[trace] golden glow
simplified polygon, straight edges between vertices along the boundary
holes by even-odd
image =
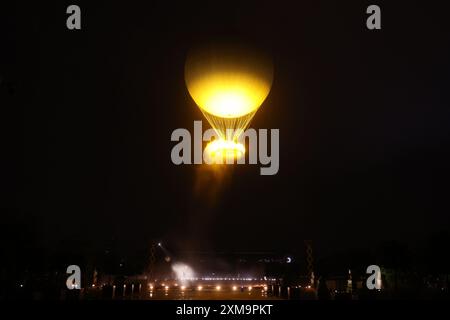
[[[198,286],[197,288],[200,292],[203,288],[202,286]]]
[[[272,81],[259,78],[255,75],[249,72],[238,70],[211,71],[206,73],[202,77],[188,78],[187,84],[189,92],[199,107],[204,111],[214,116],[229,118],[238,118],[257,110],[269,93]]]
[[[238,290],[237,289],[237,286],[233,286],[232,289],[234,291]]]
[[[252,290],[252,286],[249,286],[248,289],[250,292]]]
[[[219,139],[211,142],[206,146],[205,151],[205,155],[208,159],[208,163],[212,163],[221,164],[225,163],[228,161],[241,158],[245,155],[245,145],[228,140]]]
[[[217,285],[219,286],[216,286],[216,290],[219,290],[217,291],[221,290],[221,286]]]
[[[245,130],[258,109],[269,94],[273,79],[273,65],[271,60],[260,52],[236,45],[221,45],[210,45],[190,51],[185,66],[185,81],[189,93],[220,138],[232,143],[236,143],[239,137]],[[236,151],[233,156],[235,159],[238,154],[242,155],[246,149],[232,147],[231,149]]]

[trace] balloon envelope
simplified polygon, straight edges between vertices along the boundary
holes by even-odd
[[[227,140],[235,140],[243,132],[258,109],[269,94],[273,79],[273,65],[271,59],[262,53],[239,45],[216,45],[204,46],[191,51],[188,55],[185,66],[185,79],[187,88],[191,96],[221,138]],[[227,133],[227,129],[231,129],[232,134]]]

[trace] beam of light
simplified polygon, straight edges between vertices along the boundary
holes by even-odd
[[[377,288],[382,288],[382,283],[381,272],[379,272],[378,271],[376,280]]]
[[[163,246],[161,242],[160,242],[157,244],[159,248],[163,251],[166,256],[165,258],[168,263],[170,261],[172,254]],[[168,259],[169,261],[167,261]]]
[[[227,166],[217,165],[203,165],[195,167],[196,173],[193,189],[193,195],[195,207],[192,208],[193,221],[198,221],[205,228],[209,227],[205,224],[210,220],[210,209],[215,206],[225,188],[231,183],[232,175],[228,174],[232,167],[228,168]],[[205,207],[206,210],[199,210],[198,206]],[[207,153],[203,154],[207,156]]]
[[[173,271],[176,275],[176,279],[179,280],[182,285],[185,286],[190,279],[194,278],[195,275],[193,269],[189,266],[183,263],[176,263],[172,265],[172,269]]]

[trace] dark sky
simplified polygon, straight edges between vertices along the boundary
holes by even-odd
[[[73,1],[17,2],[9,7],[1,6],[1,114],[2,140],[1,173],[2,221],[10,232],[19,232],[46,250],[57,250],[69,245],[82,251],[100,248],[113,239],[126,251],[142,250],[153,239],[164,239],[172,248],[196,250],[292,250],[302,245],[303,239],[314,239],[318,250],[327,251],[349,246],[368,245],[390,239],[415,242],[435,232],[449,229],[449,215],[450,79],[448,13],[436,3],[405,1],[376,1],[382,9],[382,30],[370,31],[365,27],[366,7],[373,2],[359,1],[257,1],[147,1],[140,3],[125,1]],[[270,94],[250,125],[254,128],[280,128],[280,170],[276,176],[259,176],[259,165],[228,167],[218,187],[199,166],[174,166],[170,158],[172,130],[183,127],[192,130],[194,120],[205,120],[185,89],[183,71],[186,54],[196,42],[233,37],[262,46],[273,54],[275,69],[274,83]],[[82,31],[67,31],[65,8],[74,3],[80,5],[82,12]],[[195,192],[197,184],[210,193]]]

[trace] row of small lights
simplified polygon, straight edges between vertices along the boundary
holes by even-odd
[[[166,291],[167,290],[170,288],[167,284],[166,286],[163,282],[162,287],[164,287]],[[267,290],[267,285],[258,285],[263,287],[266,292]],[[201,291],[203,288],[203,286],[199,285],[201,286],[197,286],[197,289]],[[74,288],[78,289],[78,287],[76,284],[72,284],[72,288]],[[149,289],[152,290],[154,290],[154,286],[153,285],[149,285]],[[217,290],[221,290],[221,286],[217,284],[216,289]],[[188,287],[184,286],[180,286],[181,290],[184,290]],[[237,286],[232,286],[233,291],[235,291],[237,290]],[[311,286],[309,285],[307,286],[304,287],[311,290]],[[296,286],[293,288],[302,288],[301,284],[300,286]],[[248,288],[250,292],[252,290],[252,286],[250,286]],[[178,287],[178,284],[174,284],[175,287]],[[95,287],[95,284],[92,284],[92,287]],[[113,288],[116,288],[116,285],[113,285]],[[103,287],[107,285],[105,284],[101,285],[103,286]],[[23,284],[21,284],[20,287],[23,287]],[[123,285],[124,288],[126,288],[126,285]]]
[[[200,280],[207,281],[259,281],[257,280],[262,281],[266,279],[261,278],[260,279],[254,278],[225,278],[219,277],[221,278],[213,277],[204,277],[200,278],[184,278],[180,280],[192,281],[196,281]],[[270,278],[265,280],[275,281],[277,279],[273,278]]]
[[[219,291],[223,288],[219,285],[218,285],[214,288],[218,291]],[[166,291],[170,289],[171,288],[167,285],[162,284],[164,285],[163,286]],[[201,286],[197,286],[197,290],[199,291],[203,290],[203,286],[199,285]],[[232,290],[235,291],[237,291],[238,287],[236,286],[232,286]],[[182,286],[180,287],[182,291],[186,289],[188,287],[184,286]],[[251,286],[249,286],[248,289],[248,291],[252,291],[253,287]],[[152,290],[154,289],[153,285],[150,285],[150,290]],[[265,286],[263,287],[264,291],[267,291],[267,286]]]

